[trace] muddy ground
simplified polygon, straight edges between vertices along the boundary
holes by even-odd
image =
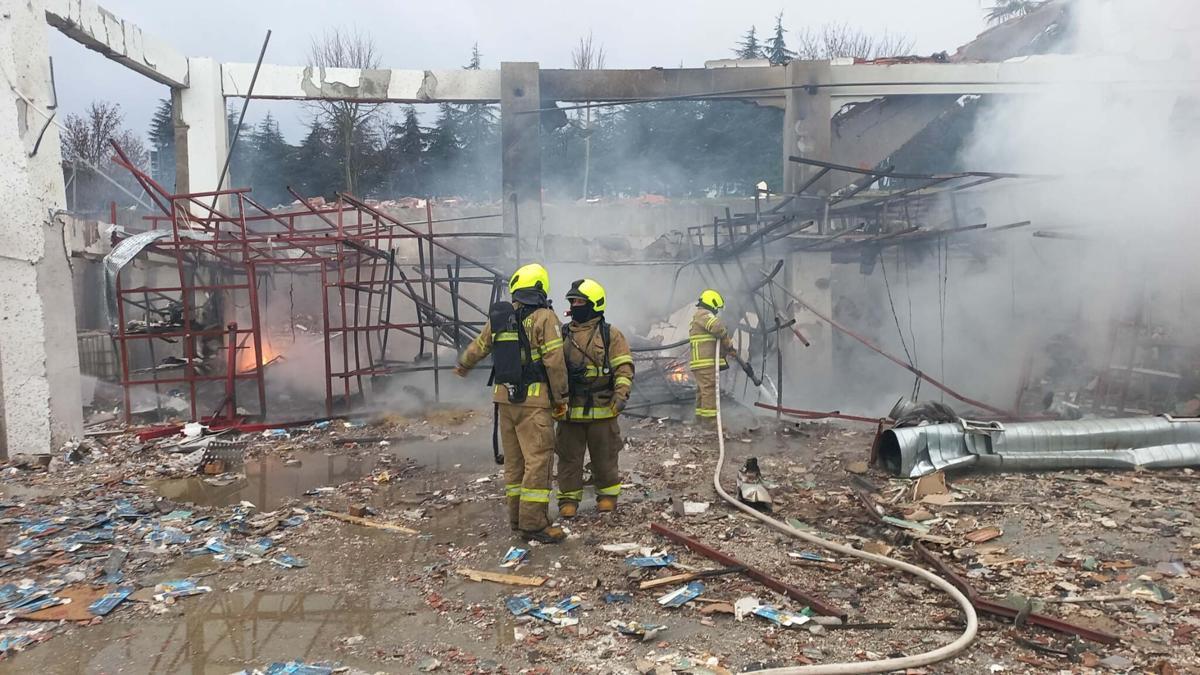
[[[618,513],[599,516],[589,496],[561,546],[527,545],[508,531],[500,473],[490,456],[491,415],[446,409],[424,419],[386,420],[365,427],[320,429],[277,440],[255,439],[232,479],[157,478],[155,450],[119,434],[101,438],[106,450],[52,471],[7,470],[0,474],[0,494],[7,503],[60,501],[79,491],[84,473],[131,476],[120,489],[162,495],[174,507],[219,511],[247,501],[258,511],[297,509],[343,511],[365,503],[376,511],[370,518],[417,529],[418,536],[349,524],[314,514],[279,542],[308,565],[297,570],[179,553],[140,567],[131,582],[142,588],[167,579],[196,578],[213,591],[167,603],[128,601],[102,620],[55,625],[46,640],[0,660],[0,673],[229,673],[294,659],[366,672],[539,673],[733,672],[767,666],[865,660],[927,651],[958,637],[961,614],[943,594],[904,574],[839,556],[824,562],[797,557],[818,548],[777,534],[719,502],[711,485],[716,435],[670,422],[624,419],[627,446],[621,460],[625,484]],[[856,464],[868,459],[873,427],[781,423],[743,413],[729,423],[725,484],[732,490],[738,465],[756,455],[774,497],[777,516],[853,544],[916,563],[906,531],[926,537],[926,545],[988,597],[1114,634],[1122,642],[1109,646],[982,616],[979,637],[969,650],[927,672],[1200,672],[1200,533],[1197,474],[1189,470],[1127,473],[971,474],[950,476],[948,497],[921,504],[912,498],[912,484]],[[655,600],[682,583],[640,592],[636,583],[681,570],[639,571],[601,545],[629,543],[676,555],[683,570],[720,566],[649,531],[649,523],[661,523],[720,549],[842,609],[853,628],[808,624],[784,629],[753,615],[741,621],[712,607],[748,596],[794,612],[805,607],[739,574],[705,579],[701,598],[679,609],[662,608]],[[579,595],[578,624],[564,627],[509,612],[505,599],[521,593],[547,605]],[[467,580],[459,568],[547,577],[543,586],[530,588]],[[619,634],[611,621],[663,624],[667,627],[647,642]],[[884,514],[921,524],[917,531],[881,524],[869,516],[856,487]],[[530,549],[525,563],[513,570],[498,565],[512,545]],[[967,537],[992,525],[1003,534],[974,544]],[[683,515],[683,501],[710,503],[704,514]],[[611,592],[629,592],[630,602],[605,602]],[[11,516],[0,534],[13,541]]]

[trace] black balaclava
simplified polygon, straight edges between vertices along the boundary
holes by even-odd
[[[569,310],[572,320],[578,323],[583,323],[593,318],[602,314],[602,312],[596,312],[591,301],[581,305],[571,305]]]

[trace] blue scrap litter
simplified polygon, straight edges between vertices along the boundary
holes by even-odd
[[[98,616],[104,616],[111,612],[118,605],[126,599],[133,593],[134,589],[131,587],[121,587],[113,591],[108,593],[99,599],[93,602],[88,608],[91,613]]]
[[[543,603],[534,603],[526,596],[513,596],[505,600],[506,607],[515,616],[530,615],[547,622],[558,623],[562,617],[568,615],[582,605],[579,596],[569,596],[548,607]]]
[[[656,556],[634,557],[626,558],[626,563],[635,567],[650,568],[658,568],[665,567],[675,562],[677,558],[673,555],[667,553],[666,555]]]
[[[665,607],[674,608],[680,607],[700,596],[704,590],[704,586],[701,582],[693,581],[686,585],[659,598],[657,602]]]
[[[308,566],[305,561],[290,554],[284,553],[269,560],[275,564],[285,568],[302,568]]]
[[[262,513],[247,503],[232,508],[162,507],[159,498],[143,489],[144,482],[127,480],[113,485],[81,484],[81,496],[53,501],[0,502],[0,511],[14,532],[0,548],[0,575],[25,581],[0,584],[0,626],[30,613],[70,602],[58,593],[78,576],[109,586],[105,594],[84,607],[98,617],[122,612],[141,576],[155,573],[182,552],[227,555],[233,560],[254,556],[288,569],[306,566],[305,561],[280,551],[289,528],[296,528],[308,520],[308,514],[298,510]],[[39,644],[54,633],[23,633],[9,629],[0,636],[0,653]],[[209,592],[211,588],[189,581],[170,582],[155,589],[157,599],[175,598]],[[140,558],[138,574],[123,569],[133,549],[151,552],[151,558]],[[276,526],[271,537],[262,536]]]
[[[812,615],[811,609],[806,607],[798,613],[789,612],[781,610],[769,605],[760,605],[755,608],[753,613],[758,616],[765,618],[782,627],[789,627],[806,623]]]
[[[609,592],[604,595],[603,599],[607,604],[626,603],[632,602],[632,594],[627,592]]]
[[[500,567],[512,567],[523,561],[527,556],[529,552],[528,549],[513,547],[510,548],[500,563]]]
[[[266,671],[266,675],[330,675],[334,672],[332,667],[312,664],[306,664],[300,661],[284,662],[276,662],[269,665]]]

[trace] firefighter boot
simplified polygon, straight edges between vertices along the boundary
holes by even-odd
[[[597,497],[597,511],[603,513],[609,513],[615,511],[617,506],[617,497],[602,495]]]
[[[552,525],[550,525],[538,531],[525,531],[521,533],[526,538],[547,544],[552,544],[561,543],[566,537],[566,533],[562,528]]]
[[[564,519],[571,519],[575,517],[577,513],[578,505],[576,502],[570,501],[559,502],[558,508],[559,516]]]

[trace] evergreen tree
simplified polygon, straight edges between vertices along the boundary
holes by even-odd
[[[785,30],[782,25],[782,18],[783,14],[782,11],[777,15],[773,36],[768,40],[765,51],[765,55],[772,65],[783,65],[797,57],[795,52],[787,48],[784,36]]]
[[[414,107],[410,105],[405,107],[403,123],[389,125],[387,139],[383,150],[385,173],[383,184],[389,196],[409,196],[423,194],[426,189],[425,176],[427,161],[425,154],[428,141],[426,131],[420,127],[418,115]]]
[[[322,196],[330,198],[341,188],[341,168],[338,163],[330,131],[315,119],[311,124],[308,132],[301,144],[292,155],[292,165],[288,173],[291,178],[291,184],[300,194],[306,197]]]
[[[439,114],[434,127],[430,133],[427,150],[431,191],[444,195],[454,195],[460,186],[450,173],[460,155],[458,112],[453,105],[445,103],[438,104]]]
[[[456,180],[459,192],[468,196],[485,199],[497,195],[500,187],[498,177],[500,168],[498,114],[494,106],[486,104],[467,104],[456,107],[456,136],[458,143],[460,160],[455,168]],[[465,70],[478,70],[481,65],[481,56],[476,43]]]
[[[751,26],[747,33],[743,36],[742,41],[737,44],[733,51],[737,58],[746,60],[763,58],[763,51],[762,46],[756,35],[756,30],[755,26]]]
[[[253,131],[252,135],[246,139],[254,152],[251,166],[250,185],[253,189],[252,199],[266,206],[271,206],[292,201],[291,197],[286,190],[285,172],[291,156],[295,149],[286,142],[273,115],[269,111]]]
[[[152,118],[149,134],[153,153],[150,170],[152,177],[169,191],[175,191],[175,134],[173,118],[173,107],[170,99],[161,99]]]

